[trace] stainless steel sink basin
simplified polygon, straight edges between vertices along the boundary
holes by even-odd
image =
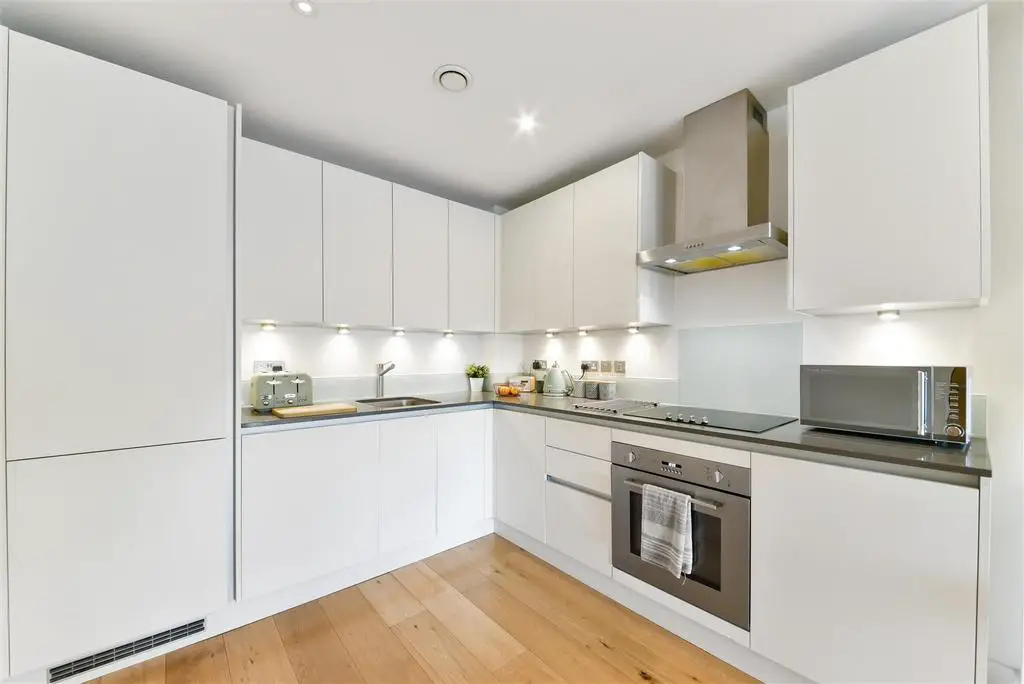
[[[385,397],[380,398],[357,400],[357,403],[372,406],[383,409],[401,408],[437,404],[441,402],[437,401],[416,397]]]

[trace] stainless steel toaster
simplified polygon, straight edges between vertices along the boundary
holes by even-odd
[[[254,410],[258,412],[269,412],[275,408],[291,406],[305,406],[313,403],[313,384],[309,374],[280,371],[282,372],[260,373],[254,374],[250,380],[249,402]]]

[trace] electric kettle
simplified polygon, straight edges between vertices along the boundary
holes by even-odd
[[[554,362],[547,374],[544,381],[544,395],[564,397],[572,393],[574,382],[569,373],[559,367],[557,362]]]

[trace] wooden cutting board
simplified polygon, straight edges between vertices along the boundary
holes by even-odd
[[[280,418],[288,418],[305,417],[329,415],[353,413],[357,411],[356,407],[345,403],[322,403],[304,406],[288,407],[280,407],[272,409],[272,414]]]

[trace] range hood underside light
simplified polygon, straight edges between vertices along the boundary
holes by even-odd
[[[696,240],[689,243],[666,246],[640,252],[636,258],[637,265],[645,268],[679,274],[690,274],[788,258],[788,235],[786,231],[771,224],[763,224],[729,235],[715,235],[713,244],[708,244]]]

